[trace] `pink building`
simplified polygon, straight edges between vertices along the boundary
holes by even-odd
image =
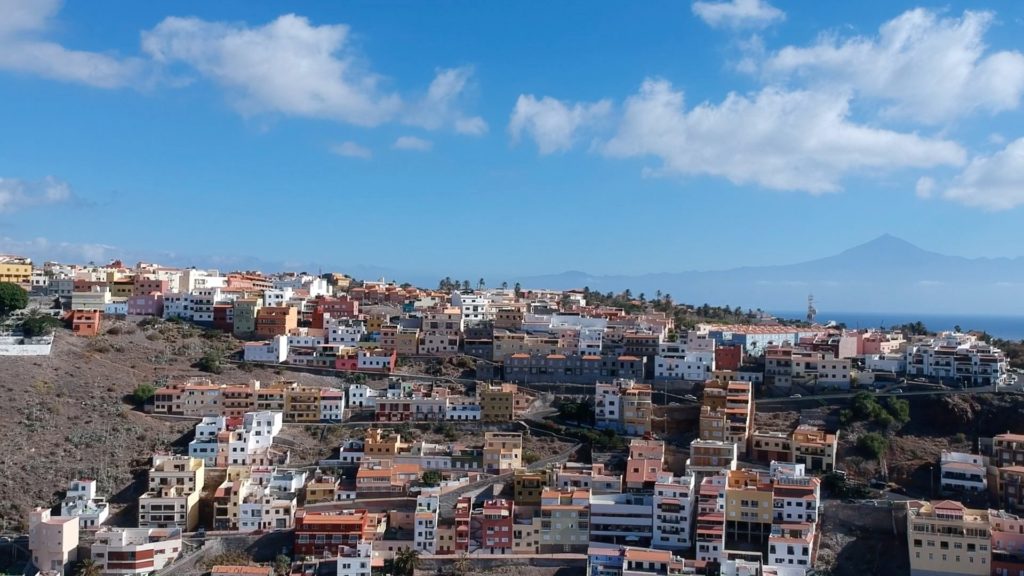
[[[156,292],[152,292],[144,294],[132,296],[128,298],[127,303],[128,308],[126,312],[130,315],[138,315],[162,317],[164,308],[163,297],[162,293]]]
[[[882,355],[891,354],[898,351],[905,342],[902,336],[889,334],[878,332],[870,332],[863,335],[860,355]]]
[[[1021,574],[1024,570],[1024,518],[1002,511],[988,510],[991,534],[992,573],[1000,575],[1011,574]]]
[[[501,499],[488,500],[484,503],[480,517],[480,547],[490,554],[506,554],[511,553],[514,546],[513,540],[514,504],[511,500]]]

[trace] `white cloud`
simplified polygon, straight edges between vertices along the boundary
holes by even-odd
[[[989,156],[974,157],[964,170],[955,178],[950,186],[944,193],[944,197],[967,205],[995,211],[1011,209],[1024,203],[1024,137],[1011,142],[1002,150]]]
[[[965,156],[963,149],[953,142],[855,124],[849,120],[849,98],[843,94],[802,91],[789,92],[769,87],[749,96],[729,94],[721,104],[703,103],[687,111],[684,106],[684,95],[665,80],[647,79],[637,94],[627,99],[618,133],[604,145],[604,153],[614,157],[654,156],[661,160],[663,172],[687,175],[700,174],[723,177],[738,185],[755,184],[766,188],[821,193],[839,190],[841,177],[853,171],[917,168],[963,164]]]
[[[929,123],[939,123],[975,110],[998,112],[1017,108],[1024,90],[1024,55],[1016,51],[988,52],[983,38],[993,19],[992,13],[966,11],[961,18],[940,18],[932,11],[919,8],[906,12],[881,26],[877,36],[840,39],[835,35],[825,35],[809,47],[785,47],[764,61],[763,70],[769,78],[794,77],[804,79],[815,85],[851,88],[860,96],[877,99],[885,103],[884,114]]]
[[[39,181],[27,181],[18,179],[0,178],[0,213],[8,213],[34,206],[50,205],[67,202],[73,198],[70,187],[67,183],[49,176]]]
[[[413,136],[399,136],[396,140],[392,147],[399,150],[428,151],[432,149],[433,145],[431,141]]]
[[[918,198],[925,199],[931,198],[935,186],[935,182],[933,178],[925,176],[918,178],[915,187],[915,193]]]
[[[0,0],[0,69],[4,69],[64,81],[79,83],[101,88],[117,88],[131,84],[137,80],[142,70],[142,61],[134,58],[121,58],[114,55],[68,49],[43,37],[52,20],[60,10],[61,4],[60,0]]]
[[[335,145],[330,148],[331,152],[340,156],[364,159],[371,159],[373,154],[371,150],[356,143],[351,141],[346,141]]]
[[[451,125],[459,134],[480,135],[487,132],[487,124],[480,116],[465,117],[459,107],[473,75],[473,68],[466,66],[463,67],[439,70],[421,100],[411,106],[406,116],[407,123],[428,129],[434,130]]]
[[[692,12],[713,28],[727,27],[732,28],[762,28],[785,19],[785,13],[763,0],[730,0],[726,1],[697,1],[692,4]]]
[[[519,95],[510,119],[509,130],[514,142],[518,142],[524,132],[534,139],[541,154],[549,154],[570,149],[574,142],[577,131],[608,116],[611,110],[611,102],[607,100],[590,103],[582,103],[568,104],[553,98],[545,96],[539,100],[532,95]]]
[[[238,109],[247,114],[273,112],[296,116],[331,119],[358,125],[374,126],[394,118],[403,106],[400,97],[381,88],[382,80],[375,74],[365,69],[350,46],[348,26],[340,24],[315,26],[303,17],[288,13],[263,26],[249,27],[244,25],[209,22],[196,18],[169,17],[142,35],[143,50],[157,61],[164,63],[184,63],[226,88]]]
[[[29,256],[38,260],[54,260],[73,263],[90,262],[105,263],[113,260],[113,255],[119,251],[118,247],[97,243],[86,243],[56,242],[43,237],[39,237],[29,240],[19,240],[8,237],[0,237],[0,253],[10,253]]]

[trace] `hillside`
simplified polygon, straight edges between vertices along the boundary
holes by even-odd
[[[238,343],[227,337],[205,338],[202,330],[182,324],[163,322],[144,329],[131,322],[104,325],[114,333],[91,339],[77,338],[63,328],[57,332],[52,354],[48,357],[4,357],[0,387],[5,400],[0,406],[0,419],[4,424],[3,472],[0,476],[0,531],[22,532],[30,507],[55,504],[68,481],[76,477],[97,478],[101,494],[111,497],[115,506],[131,500],[132,491],[117,494],[132,485],[133,475],[146,469],[150,452],[185,443],[192,427],[191,423],[165,422],[142,414],[124,400],[138,384],[178,375],[205,375],[190,366],[211,349],[235,347]],[[227,366],[223,374],[211,377],[218,382],[239,382],[252,378],[267,382],[282,378],[269,369],[256,369],[246,372]],[[304,383],[325,385],[337,381],[326,377],[289,373],[287,377]]]

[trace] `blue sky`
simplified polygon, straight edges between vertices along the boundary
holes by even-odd
[[[509,277],[574,269],[597,274],[631,274],[794,262],[829,255],[887,232],[938,252],[967,256],[1023,256],[1018,232],[1024,198],[1024,148],[1021,101],[1024,90],[1024,5],[1015,2],[918,4],[734,0],[730,2],[180,2],[0,0],[0,232],[0,250],[65,260],[143,259],[184,264],[295,266],[358,271],[369,265],[422,276]]]

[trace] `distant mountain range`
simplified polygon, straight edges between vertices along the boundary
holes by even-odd
[[[902,239],[887,234],[832,256],[795,264],[746,267],[717,271],[697,271],[636,275],[593,275],[577,271],[521,278],[523,287],[565,289],[588,287],[592,290],[617,292],[629,288],[635,296],[643,292],[651,299],[658,290],[672,295],[674,301],[695,304],[729,305],[768,310],[802,310],[809,294],[813,293],[819,309],[848,312],[891,312],[1024,315],[1024,258],[967,258],[944,255],[922,249]]]

